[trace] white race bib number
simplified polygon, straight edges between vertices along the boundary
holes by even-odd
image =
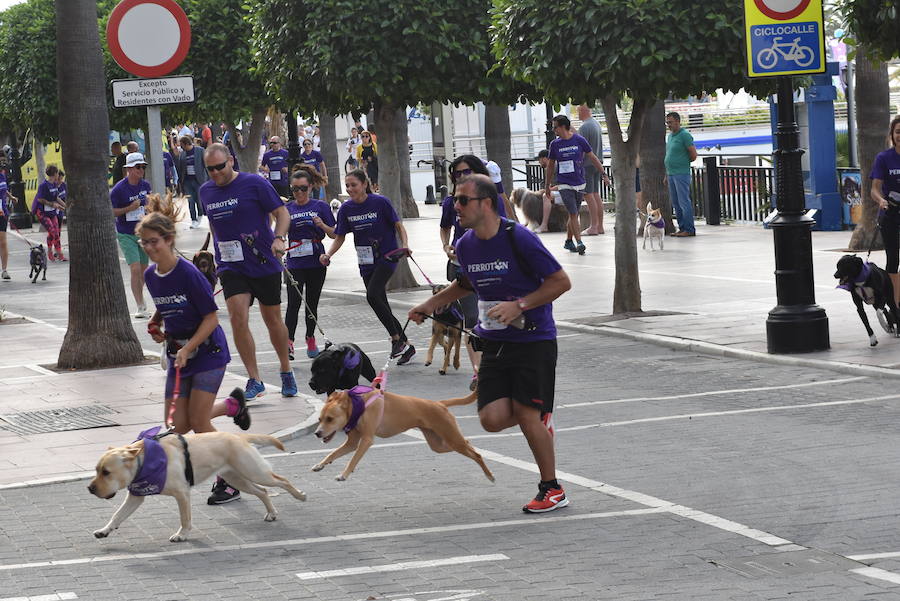
[[[242,245],[240,241],[220,241],[218,244],[221,262],[240,262],[244,260]]]
[[[269,172],[269,177],[270,181],[280,181],[281,179],[281,171],[279,170],[273,170]]]
[[[358,265],[370,265],[374,264],[374,254],[372,246],[355,246],[356,250],[358,259]]]
[[[558,173],[563,174],[574,173],[575,169],[574,168],[574,161],[571,160],[559,161],[559,168]]]
[[[502,330],[508,327],[499,321],[488,316],[487,312],[502,301],[478,301],[479,320],[481,328],[485,330]]]
[[[141,220],[145,214],[145,207],[141,206],[134,210],[128,211],[125,215],[127,222],[135,222]]]
[[[186,168],[186,175],[190,175],[191,176],[195,175],[195,166],[193,165],[187,165]]]
[[[304,239],[299,241],[291,241],[290,246],[295,246],[288,251],[288,257],[298,257],[313,256],[313,241],[309,239]]]

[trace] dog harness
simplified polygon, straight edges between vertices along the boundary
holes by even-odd
[[[852,293],[856,293],[865,304],[873,305],[875,301],[875,292],[873,288],[868,286],[863,286],[870,276],[872,263],[864,262],[862,268],[856,278],[850,283],[839,284],[836,288],[844,289]]]
[[[665,225],[665,220],[661,218],[655,221],[648,221],[650,224],[660,229],[664,229]]]
[[[343,429],[345,433],[349,433],[357,426],[360,419],[367,408],[376,400],[383,395],[380,389],[377,394],[371,395],[368,400],[363,400],[362,396],[376,389],[368,386],[358,385],[347,391],[352,403],[352,407],[350,419]]]
[[[175,432],[168,431],[160,434],[161,425],[141,432],[135,442],[143,440],[144,444],[143,458],[138,457],[139,468],[134,480],[128,486],[129,493],[138,496],[146,496],[159,494],[165,487],[167,475],[167,456],[159,441],[163,437]],[[187,443],[182,434],[176,434],[182,444],[185,457],[185,477],[190,486],[194,486],[194,476]]]

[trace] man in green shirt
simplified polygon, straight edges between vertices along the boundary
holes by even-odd
[[[666,145],[665,166],[670,197],[676,214],[679,230],[674,236],[679,237],[692,237],[696,235],[694,221],[692,203],[690,195],[691,173],[691,163],[698,157],[691,134],[680,126],[680,115],[676,112],[671,112],[666,115],[666,124],[670,131]]]

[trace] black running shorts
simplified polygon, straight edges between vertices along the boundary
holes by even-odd
[[[540,409],[542,414],[552,413],[554,404],[555,376],[557,357],[557,341],[551,340],[519,343],[482,340],[484,347],[478,375],[478,406],[479,410],[495,400],[502,398],[510,398],[519,403]]]
[[[259,300],[260,304],[269,306],[281,304],[281,272],[257,278],[250,278],[239,272],[229,269],[222,271],[219,275],[219,279],[222,285],[224,297],[226,300],[232,296],[248,292],[251,296],[251,304],[254,298]]]

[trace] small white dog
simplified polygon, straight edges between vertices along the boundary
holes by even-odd
[[[332,212],[336,213],[340,208],[342,204],[340,200],[336,199],[332,199],[330,202],[330,205]]]
[[[297,489],[285,478],[273,472],[270,465],[250,443],[275,447],[283,451],[284,447],[278,439],[267,435],[237,434],[218,432],[154,437],[159,428],[141,432],[139,440],[129,445],[110,449],[102,455],[96,467],[96,475],[87,487],[91,494],[106,499],[114,497],[117,491],[127,487],[129,492],[125,500],[105,526],[93,533],[96,538],[105,538],[135,511],[143,502],[146,495],[159,494],[175,497],[180,512],[181,528],[168,539],[173,542],[185,541],[191,529],[190,487],[217,473],[240,491],[257,496],[266,506],[265,521],[275,521],[277,513],[265,489],[259,485],[283,488],[298,500],[305,501],[307,495]]]
[[[647,208],[648,211],[646,223],[644,228],[644,232],[642,248],[646,250],[647,241],[650,240],[651,251],[654,250],[654,239],[659,242],[659,250],[663,250],[665,230],[665,222],[659,210],[654,208],[648,203]]]

